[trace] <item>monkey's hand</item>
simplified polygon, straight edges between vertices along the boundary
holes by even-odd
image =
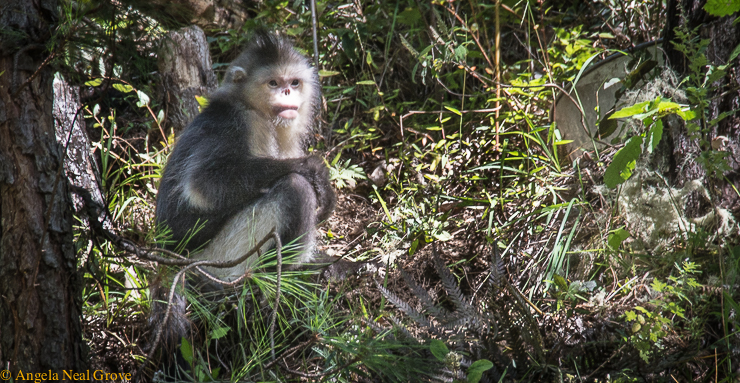
[[[328,218],[335,207],[336,201],[336,197],[331,185],[329,178],[329,170],[321,157],[315,156],[308,156],[303,159],[300,174],[304,176],[312,185],[316,194],[319,211],[317,220],[322,221]]]

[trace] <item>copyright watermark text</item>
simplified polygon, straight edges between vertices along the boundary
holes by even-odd
[[[62,370],[61,373],[51,371],[39,373],[33,373],[29,372],[25,373],[20,369],[14,377],[9,370],[4,369],[0,371],[0,380],[7,381],[13,378],[15,382],[29,382],[40,383],[50,381],[98,381],[121,382],[126,382],[131,380],[131,373],[110,373],[100,370],[88,370],[81,372],[77,372],[70,370]]]

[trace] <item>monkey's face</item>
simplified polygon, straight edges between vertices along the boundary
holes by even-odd
[[[307,114],[314,96],[311,84],[313,80],[311,68],[298,65],[282,65],[273,67],[262,68],[256,71],[251,83],[252,92],[247,96],[254,107],[278,122],[290,123],[301,115]]]
[[[300,95],[302,88],[302,81],[298,78],[291,78],[279,77],[271,79],[267,82],[267,89],[270,95],[272,111],[275,116],[280,118],[292,120],[298,117],[298,110],[302,103],[302,99]]]

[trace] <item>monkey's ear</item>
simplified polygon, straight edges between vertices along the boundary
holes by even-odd
[[[229,75],[231,82],[240,82],[246,78],[246,72],[242,67],[236,66],[234,66],[229,69]]]

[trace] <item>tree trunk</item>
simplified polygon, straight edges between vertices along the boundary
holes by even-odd
[[[165,104],[167,105],[168,115],[167,121],[177,134],[182,131],[195,117],[199,112],[199,105],[194,96],[206,96],[217,88],[217,80],[212,68],[212,63],[205,33],[195,25],[170,32],[164,37],[162,46],[159,51],[158,65],[162,80],[160,84],[164,88],[161,93],[165,95]]]
[[[168,28],[176,28],[184,25],[193,24],[205,29],[239,29],[249,17],[248,12],[249,2],[242,0],[154,0],[148,2],[143,2],[131,0],[125,0],[126,3],[131,5],[158,21]]]
[[[664,132],[668,132],[668,142],[672,153],[673,171],[669,176],[674,184],[682,186],[696,179],[702,180],[712,198],[711,208],[730,212],[732,217],[716,215],[715,224],[721,229],[724,224],[736,224],[740,215],[740,198],[737,193],[740,188],[740,117],[737,112],[740,107],[740,66],[737,58],[730,62],[730,55],[740,42],[740,27],[734,24],[736,14],[721,18],[708,15],[703,9],[704,1],[692,0],[670,0],[667,10],[669,17],[665,33],[666,41],[664,46],[669,65],[683,76],[690,75],[689,62],[682,53],[676,50],[672,41],[676,42],[674,28],[684,24],[692,31],[698,26],[699,39],[708,39],[709,43],[705,52],[710,65],[718,66],[728,64],[726,75],[711,85],[714,89],[704,98],[708,101],[706,124],[701,131],[702,141],[690,136],[684,123],[679,118],[672,119],[670,124],[666,124]],[[706,327],[713,327],[708,332],[718,334],[706,356],[723,355],[723,362],[716,364],[717,371],[713,373],[721,380],[738,373],[737,367],[740,360],[737,353],[738,336],[730,325],[725,327],[714,318],[708,318]],[[687,199],[687,214],[699,215],[707,203],[699,197]],[[726,169],[716,175],[708,174],[707,167],[696,162],[703,157],[712,159],[710,166],[726,165]],[[733,113],[718,123],[712,125],[711,121],[719,117],[724,111]],[[736,287],[731,285],[723,290],[737,299]],[[728,243],[737,243],[737,237],[728,239]],[[725,257],[729,251],[722,249],[720,256]],[[731,276],[724,280],[732,281]]]
[[[740,190],[740,117],[737,112],[716,124],[706,128],[705,143],[689,136],[682,121],[675,119],[667,127],[668,139],[673,151],[672,158],[674,173],[669,176],[675,185],[682,186],[687,182],[696,179],[704,180],[712,196],[715,207],[726,209],[736,217],[740,217],[740,199],[736,190]],[[669,65],[682,75],[688,75],[688,63],[683,54],[675,49],[675,28],[686,23],[690,31],[699,26],[698,33],[700,38],[710,40],[706,53],[709,63],[716,66],[727,64],[731,53],[740,43],[740,27],[732,24],[736,16],[732,15],[720,18],[708,15],[702,8],[705,2],[696,0],[670,0],[667,11],[669,17],[666,25],[664,47]],[[707,121],[715,119],[723,112],[738,110],[740,106],[740,67],[736,58],[727,70],[727,75],[713,84],[718,91],[707,96],[709,110]],[[696,160],[700,156],[709,152],[717,152],[722,155],[730,170],[724,172],[717,177],[708,177],[705,169]],[[694,216],[701,214],[702,198],[693,198],[688,201],[687,211]]]
[[[24,374],[51,371],[50,380],[65,380],[61,370],[84,372],[85,356],[80,325],[80,280],[76,270],[76,262],[71,228],[72,218],[66,182],[62,168],[64,149],[57,143],[52,115],[53,92],[52,88],[53,72],[46,62],[49,55],[45,43],[50,40],[53,26],[57,21],[57,1],[32,2],[25,0],[4,0],[0,6],[0,28],[4,31],[0,46],[0,358],[5,369],[8,362],[13,380],[17,379],[21,370]]]

